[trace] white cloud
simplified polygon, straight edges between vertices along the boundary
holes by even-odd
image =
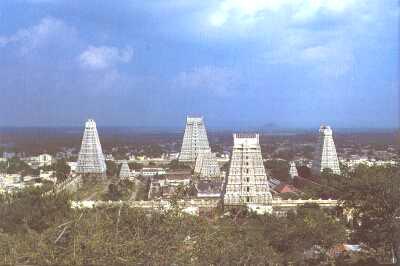
[[[61,20],[50,17],[45,17],[36,25],[18,30],[15,34],[8,36],[0,36],[0,47],[15,44],[19,45],[21,55],[26,55],[31,51],[39,47],[45,43],[50,42],[59,37],[65,38],[66,37],[72,39],[76,32],[74,28],[68,26]]]
[[[224,25],[228,25],[228,21],[239,24],[245,23],[250,25],[265,18],[267,12],[271,13],[286,12],[289,14],[289,19],[294,21],[303,22],[312,19],[321,12],[339,14],[357,6],[359,0],[223,0],[217,7],[215,11],[211,13],[208,19],[210,25],[214,27],[220,27]]]
[[[340,39],[336,40],[330,40],[329,42],[322,44],[317,44],[313,45],[306,42],[299,41],[297,42],[284,42],[280,48],[273,51],[268,52],[265,57],[267,63],[271,65],[278,64],[286,64],[296,66],[303,68],[307,68],[311,70],[310,74],[315,76],[322,75],[326,77],[337,78],[347,74],[353,67],[355,63],[354,53],[351,44]]]
[[[120,49],[116,47],[102,46],[90,46],[79,55],[79,62],[83,67],[95,70],[105,69],[113,66],[119,63],[127,63],[131,61],[133,54],[133,50],[130,48]]]
[[[233,71],[226,68],[219,67],[213,66],[200,66],[202,67],[197,67],[189,71],[179,73],[173,82],[173,86],[183,89],[192,90],[197,90],[212,93],[218,96],[227,96],[231,95],[236,86],[239,79],[238,75]]]
[[[255,20],[255,16],[261,11],[270,10],[274,11],[280,8],[283,2],[284,1],[278,0],[273,0],[269,1],[265,0],[223,0],[215,12],[210,15],[209,21],[212,26],[219,27],[224,25],[229,19],[235,18],[240,21],[250,23]]]

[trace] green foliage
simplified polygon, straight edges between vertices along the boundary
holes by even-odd
[[[102,194],[102,199],[107,201],[109,200],[114,201],[125,200],[129,200],[131,195],[135,189],[135,183],[129,180],[119,180],[117,184],[113,183],[109,184],[107,192],[103,195]]]
[[[139,181],[139,179],[136,183],[136,195],[135,200],[148,200],[148,195],[150,187],[150,180],[146,178],[143,178],[142,181]]]
[[[301,166],[297,168],[298,170],[299,177],[300,176],[304,178],[310,178],[312,176],[311,171],[311,169],[306,166]]]
[[[55,195],[51,194],[47,196],[43,196],[43,190],[36,188],[30,188],[25,190],[16,192],[12,194],[0,194],[0,227],[3,232],[25,232],[30,230],[34,230],[40,232],[48,228],[58,221],[67,216],[70,209],[68,201],[69,199],[69,194],[61,193]]]
[[[19,158],[14,157],[10,159],[9,159],[8,163],[9,165],[7,169],[7,173],[12,174],[16,174],[20,173],[23,176],[35,176],[39,175],[40,171],[37,169],[33,169],[26,163],[20,160]]]
[[[354,223],[353,224],[354,233],[352,236],[355,241],[366,243],[377,250],[381,248],[389,247],[394,253],[398,260],[400,260],[400,171],[400,167],[374,167],[360,166],[354,171],[346,181],[344,192],[341,196],[343,207],[347,212],[352,214]]]
[[[12,197],[2,197],[1,204],[0,261],[5,265],[164,265],[282,265],[286,262],[304,263],[303,251],[315,245],[327,248],[342,241],[343,227],[323,211],[312,206],[299,209],[297,213],[283,218],[268,216],[257,216],[245,211],[233,212],[233,217],[215,217],[211,219],[189,216],[173,211],[162,212],[146,211],[125,206],[78,210],[69,208],[67,195],[62,194],[43,197],[40,192],[28,190]]]
[[[58,160],[56,163],[54,168],[55,168],[57,180],[59,182],[61,182],[68,178],[69,175],[71,170],[69,166],[65,160]]]
[[[269,241],[269,237],[266,237],[263,233],[263,224],[258,221],[252,221],[242,224],[235,223],[233,219],[224,219],[210,225],[203,222],[200,228],[200,233],[192,238],[194,243],[194,247],[195,254],[193,264],[196,265],[282,265],[283,258],[279,253],[274,250]]]
[[[106,173],[107,177],[111,178],[116,177],[118,177],[119,173],[119,168],[120,168],[114,161],[106,160],[106,166],[107,168]]]
[[[273,178],[279,179],[280,180],[284,182],[289,182],[289,166],[287,161],[283,160],[267,160],[264,164],[266,169],[270,170]]]
[[[8,163],[6,162],[0,162],[0,173],[6,172]]]
[[[128,164],[130,168],[130,169],[135,170],[141,170],[143,168],[143,164],[134,162],[132,162],[128,163]]]
[[[346,241],[346,237],[345,226],[339,222],[333,217],[319,208],[318,206],[312,205],[306,205],[297,209],[297,213],[293,212],[288,214],[286,218],[281,218],[274,216],[266,216],[265,234],[269,237],[272,247],[278,252],[284,255],[286,262],[299,263],[304,260],[304,253],[311,250],[317,246],[321,251],[316,257],[312,258],[315,261],[311,265],[316,265],[320,262],[326,260],[326,252],[335,245]]]
[[[0,260],[2,265],[184,265],[333,265],[332,258],[327,256],[327,252],[336,245],[347,241],[346,227],[330,213],[314,205],[305,205],[283,217],[271,216],[257,216],[244,209],[231,210],[231,216],[193,217],[175,211],[157,212],[150,210],[146,211],[125,206],[79,210],[69,208],[69,195],[63,194],[44,196],[40,189],[29,189],[12,195],[3,193],[0,198]],[[392,167],[360,167],[339,185],[342,206],[345,210],[352,211],[355,222],[353,228],[352,240],[364,243],[376,250],[391,247],[397,251],[400,237],[399,216],[400,188],[399,169]],[[357,265],[373,265],[376,261],[369,253],[367,258],[360,255]],[[122,180],[115,186],[123,193],[123,188],[134,189],[133,185]],[[188,192],[185,187],[177,190],[176,202],[181,198],[186,197]],[[346,265],[347,259],[340,257],[336,259],[336,265]]]
[[[187,165],[178,161],[179,160],[173,160],[168,164],[168,168],[172,170],[187,170],[191,169],[190,166]]]
[[[231,162],[227,162],[223,164],[221,168],[221,172],[222,171],[228,172],[229,171],[230,163]]]

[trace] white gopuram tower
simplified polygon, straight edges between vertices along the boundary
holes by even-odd
[[[264,166],[259,141],[259,134],[233,134],[234,143],[229,172],[227,179],[226,190],[224,197],[224,205],[267,204],[272,200],[272,196],[269,190],[268,180]]]
[[[294,178],[299,176],[298,173],[295,162],[293,160],[291,163],[290,161],[289,175],[290,179],[292,179],[293,181]]]
[[[104,177],[106,174],[106,168],[105,159],[103,154],[97,130],[95,120],[89,119],[86,123],[80,151],[78,158],[77,165],[77,170],[76,170],[78,174],[94,176],[100,176]]]
[[[205,152],[199,153],[196,159],[196,165],[195,163],[194,173],[198,174],[200,177],[200,179],[208,179],[206,180],[215,179],[219,179],[221,175],[220,169],[215,153],[210,152],[212,151],[209,151]]]
[[[340,170],[339,163],[334,142],[332,135],[332,131],[329,126],[321,125],[319,132],[320,132],[318,145],[316,149],[315,155],[315,159],[312,165],[312,172],[318,176],[325,168],[331,169],[334,174],[340,175]]]
[[[120,173],[119,172],[119,177],[122,179],[129,179],[131,175],[131,173],[128,163],[125,161],[124,161],[121,166]]]
[[[204,122],[202,117],[187,117],[186,126],[179,159],[180,162],[195,162],[198,154],[201,153],[210,151],[210,149]]]

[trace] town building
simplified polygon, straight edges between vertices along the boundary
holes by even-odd
[[[95,121],[90,119],[86,122],[80,151],[78,157],[76,172],[84,176],[99,177],[104,177],[106,174],[106,167],[105,160],[99,138]]]
[[[160,176],[166,175],[166,170],[164,168],[156,167],[145,167],[141,169],[140,174],[145,177]]]
[[[150,185],[148,197],[149,199],[162,198],[169,198],[175,195],[178,188],[181,187],[188,187],[191,182],[191,175],[190,171],[181,170],[183,171],[168,172],[168,175],[150,177],[151,181],[150,180]]]
[[[325,125],[321,125],[319,132],[320,133],[317,148],[316,146],[315,159],[312,165],[312,170],[313,174],[318,175],[325,169],[331,169],[334,174],[340,175],[339,161],[337,156],[336,149],[333,138],[332,134],[332,130],[329,126]]]
[[[227,179],[226,190],[224,197],[224,205],[267,204],[272,200],[272,196],[270,192],[267,175],[264,167],[259,140],[259,134],[233,134],[234,143],[229,172]]]
[[[202,117],[187,117],[186,126],[183,139],[181,150],[179,157],[179,162],[190,162],[194,163],[199,153],[210,151],[210,148],[207,136],[205,125]]]

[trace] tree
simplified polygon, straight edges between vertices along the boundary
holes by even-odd
[[[227,162],[223,164],[221,168],[221,172],[222,171],[228,172],[229,171],[230,163],[231,162]]]
[[[168,167],[172,170],[187,170],[191,169],[190,166],[187,165],[178,161],[179,160],[172,160],[168,165]]]
[[[57,182],[61,182],[68,178],[69,175],[71,170],[70,166],[67,164],[66,160],[62,159],[63,160],[57,160],[57,161],[54,168],[55,168],[57,180]]]
[[[375,167],[359,166],[351,175],[346,184],[346,189],[341,198],[341,202],[343,207],[347,212],[352,214],[354,232],[352,236],[355,241],[366,243],[377,251],[388,246],[397,260],[400,264],[400,167]]]
[[[275,178],[276,178],[284,182],[289,182],[289,166],[287,161],[283,160],[267,160],[264,164],[267,169],[271,170],[272,177]]]
[[[318,247],[321,253],[315,258],[309,258],[315,261],[311,265],[318,265],[317,261],[326,260],[326,252],[331,248],[337,244],[342,243],[346,240],[346,235],[345,226],[339,222],[332,216],[321,209],[316,205],[312,205],[308,204],[297,208],[297,211],[288,213],[287,217],[281,218],[274,216],[267,216],[265,224],[265,234],[269,237],[271,245],[275,250],[283,255],[287,263],[299,263],[305,259],[304,253]]]
[[[107,177],[112,178],[114,177],[118,177],[119,173],[119,168],[117,164],[114,161],[106,160],[106,166],[107,168],[106,173]]]
[[[128,164],[130,168],[130,169],[135,170],[141,170],[143,168],[143,164],[134,162],[129,162]]]
[[[51,194],[43,197],[43,190],[39,188],[29,188],[24,190],[15,192],[12,194],[2,194],[0,197],[0,231],[13,233],[18,232],[25,232],[28,230],[33,230],[40,232],[46,229],[66,217],[70,211],[70,205],[69,203],[70,195],[66,193]]]
[[[39,174],[39,170],[37,169],[32,169],[28,164],[16,157],[12,157],[14,158],[9,159],[8,163],[9,163],[7,170],[7,173],[11,174],[15,174],[19,173],[23,176],[32,175],[37,175]]]
[[[298,167],[298,173],[300,177],[307,178],[311,178],[312,174],[311,173],[311,169],[308,167],[303,165],[303,166]]]
[[[7,162],[0,162],[0,173],[6,172],[7,168]]]

